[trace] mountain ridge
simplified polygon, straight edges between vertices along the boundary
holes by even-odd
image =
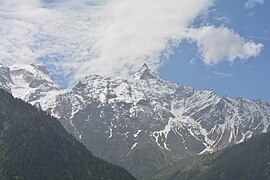
[[[40,107],[59,119],[67,131],[71,133],[96,155],[109,161],[125,167],[137,177],[141,177],[158,171],[184,157],[214,151],[241,142],[253,136],[270,130],[270,104],[260,100],[249,100],[245,98],[238,98],[220,97],[212,91],[200,90],[168,81],[162,78],[145,64],[132,78],[112,77],[105,77],[97,75],[90,75],[78,83],[71,89],[58,89],[55,82],[51,84],[45,79],[44,83],[50,86],[45,88],[42,84],[28,91],[26,96],[19,97],[34,105],[38,103]],[[145,163],[147,158],[150,163]]]

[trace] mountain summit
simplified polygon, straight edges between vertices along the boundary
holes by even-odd
[[[145,62],[142,67],[141,67],[139,71],[142,71],[150,69],[149,68],[147,64]]]
[[[147,64],[145,62],[141,68],[140,68],[138,72],[137,72],[133,75],[133,79],[152,79],[157,77],[157,73],[156,75],[151,69],[150,70]]]
[[[260,100],[250,100],[243,98],[220,97],[213,92],[188,87],[167,81],[160,77],[145,65],[134,74],[133,78],[127,79],[119,77],[107,77],[91,75],[81,81],[72,89],[63,90],[51,81],[42,81],[46,84],[33,87],[27,86],[15,95],[33,104],[39,103],[43,109],[57,117],[67,131],[71,133],[96,155],[109,161],[125,167],[136,177],[143,177],[152,174],[185,157],[215,151],[231,145],[240,143],[253,136],[270,130],[270,106],[267,102]],[[9,86],[13,94],[16,85],[11,72],[11,78],[15,85]],[[52,82],[48,86],[47,82]]]

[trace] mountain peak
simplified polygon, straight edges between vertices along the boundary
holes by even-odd
[[[144,71],[150,68],[148,66],[145,62],[143,65],[139,70],[140,71]]]
[[[157,77],[158,75],[151,70],[145,62],[140,69],[134,74],[132,79],[153,79]]]
[[[13,78],[17,78],[18,81],[22,81],[22,79],[26,80],[28,83],[33,80],[35,79],[38,80],[44,80],[48,82],[55,83],[50,75],[50,74],[45,66],[38,64],[15,64],[10,67]]]
[[[9,78],[12,83],[6,85],[9,85],[6,87],[12,88],[12,93],[15,97],[19,97],[24,100],[28,101],[32,101],[37,98],[45,97],[44,93],[53,91],[56,92],[62,88],[51,78],[51,77],[45,66],[40,65],[36,64],[15,64],[11,66],[10,65],[9,73],[8,73],[10,77]]]

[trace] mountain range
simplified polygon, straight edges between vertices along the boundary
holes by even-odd
[[[65,89],[58,85],[52,78],[44,66],[32,64],[28,65],[0,66],[0,87],[27,102],[49,113],[60,121],[64,128],[87,147],[95,155],[115,164],[125,167],[134,175],[139,178],[151,175],[183,158],[216,151],[232,145],[241,143],[255,135],[270,131],[270,104],[262,100],[251,100],[244,98],[221,97],[211,91],[195,89],[165,80],[145,64],[131,78],[113,77],[105,77],[98,75],[89,75],[79,82],[72,88]]]

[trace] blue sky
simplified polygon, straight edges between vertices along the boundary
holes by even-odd
[[[170,61],[159,70],[160,74],[167,79],[186,85],[198,88],[211,90],[222,96],[226,95],[233,97],[246,97],[252,99],[264,99],[270,102],[270,24],[267,19],[270,15],[270,4],[266,0],[263,5],[259,5],[252,8],[244,8],[244,1],[227,0],[223,1],[219,0],[213,8],[213,12],[208,19],[209,23],[219,25],[223,24],[233,29],[247,39],[251,39],[264,45],[264,47],[260,54],[256,57],[251,57],[246,60],[242,61],[239,60],[232,63],[228,62],[224,62],[213,65],[206,65],[200,60],[200,56],[197,52],[197,47],[193,44],[185,43],[175,50],[175,54],[170,57]],[[212,17],[225,17],[225,21],[218,21]]]
[[[136,71],[146,62],[152,69],[157,71],[166,79],[197,88],[211,90],[222,96],[226,95],[234,97],[242,96],[253,99],[261,98],[270,101],[269,69],[270,25],[265,18],[269,16],[270,5],[269,1],[261,0],[176,0],[60,0],[0,0],[0,63],[7,65],[38,63],[46,66],[61,85],[72,87],[79,80],[90,74],[98,74],[106,76],[121,76],[128,77]]]

